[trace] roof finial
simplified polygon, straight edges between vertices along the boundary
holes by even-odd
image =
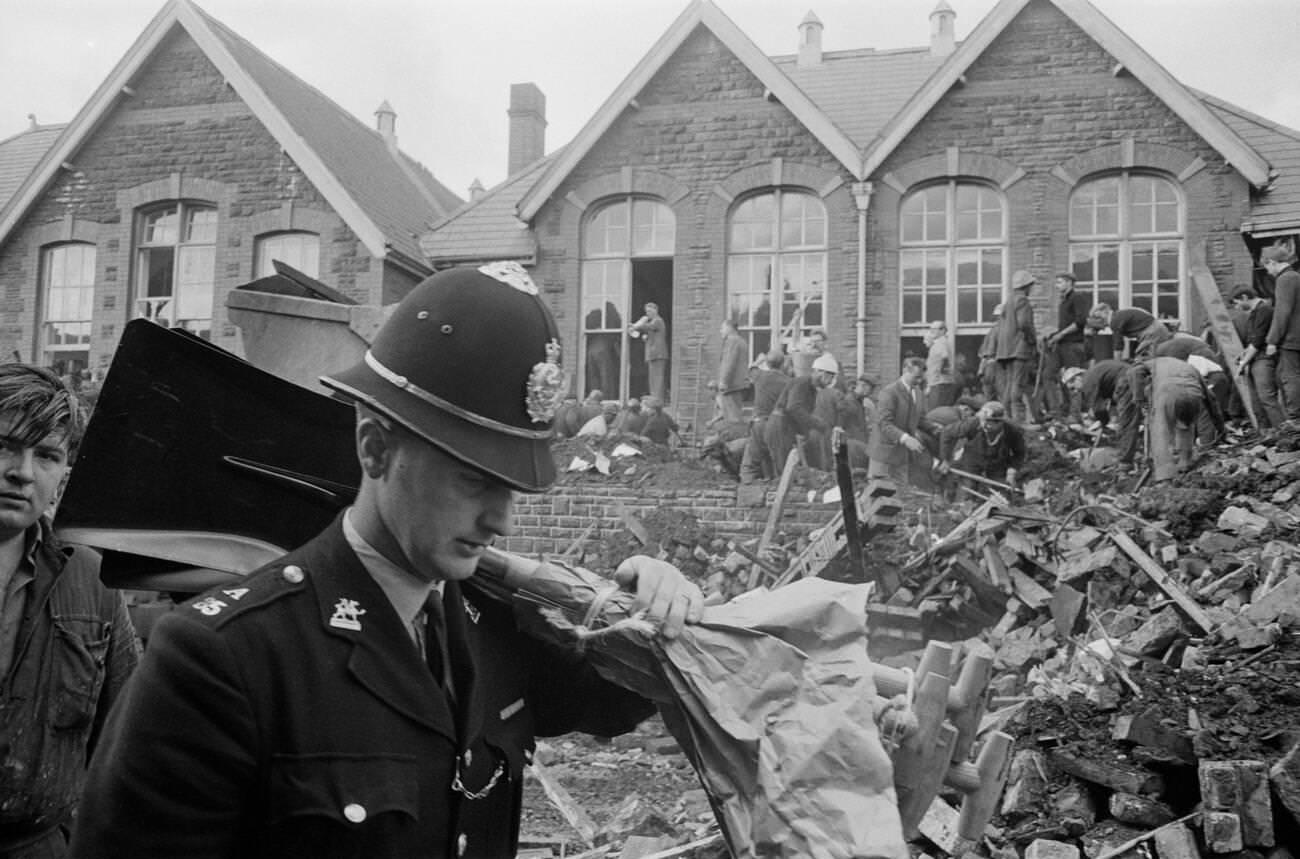
[[[947,0],[940,0],[930,15],[931,29],[931,41],[930,50],[932,56],[945,57],[953,53],[955,49],[955,21],[956,13],[950,5]]]

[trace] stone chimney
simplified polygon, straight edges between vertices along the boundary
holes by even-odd
[[[930,15],[931,32],[930,55],[937,57],[947,57],[955,51],[955,12],[946,0],[939,0],[938,4]]]
[[[395,132],[396,114],[391,105],[385,99],[375,112],[376,119],[376,127],[386,144],[391,148],[397,148],[397,140]]]
[[[510,85],[508,174],[512,175],[541,158],[545,153],[545,129],[547,124],[545,116],[545,97],[537,86],[530,82]]]
[[[475,178],[469,188],[469,200],[473,202],[477,201],[483,197],[486,193],[484,187],[478,178]]]
[[[822,64],[822,37],[823,25],[814,12],[810,10],[800,24],[799,29],[800,34],[797,64],[798,68],[814,67]]]

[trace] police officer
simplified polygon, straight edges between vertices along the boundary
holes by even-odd
[[[112,718],[92,767],[71,851],[79,857],[503,857],[516,855],[523,771],[538,736],[580,730],[607,736],[627,731],[654,711],[651,703],[600,678],[578,653],[523,636],[509,606],[483,596],[472,580],[487,545],[510,531],[514,492],[541,492],[554,481],[550,421],[565,388],[555,322],[526,273],[514,263],[444,271],[423,281],[398,305],[360,364],[322,381],[357,405],[355,440],[363,477],[356,501],[316,538],[234,586],[207,592],[159,621],[137,675]],[[625,560],[614,577],[670,638],[701,614],[703,596],[673,567],[648,557]]]

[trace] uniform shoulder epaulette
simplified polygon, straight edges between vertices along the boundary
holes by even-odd
[[[182,606],[182,610],[193,616],[209,620],[214,626],[221,625],[253,608],[267,605],[304,589],[307,574],[303,567],[293,564],[276,563],[256,571],[238,583],[211,589]]]

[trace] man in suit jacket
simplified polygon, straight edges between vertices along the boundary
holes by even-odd
[[[159,620],[136,678],[114,713],[92,767],[71,851],[78,857],[502,857],[516,854],[523,773],[537,736],[579,730],[608,735],[628,730],[654,710],[649,702],[600,678],[579,653],[524,636],[510,606],[484,597],[473,578],[487,545],[510,531],[514,491],[541,491],[554,480],[549,421],[564,389],[555,322],[522,267],[500,263],[441,272],[419,284],[395,310],[361,363],[323,381],[357,404],[356,444],[363,477],[356,501],[319,536],[235,586],[213,590]],[[672,566],[648,558],[632,558],[614,574],[670,638],[701,613],[702,597]],[[463,368],[488,365],[493,372],[467,374]]]
[[[718,376],[718,391],[723,418],[728,422],[738,422],[742,420],[744,391],[750,386],[748,355],[748,347],[744,339],[739,335],[735,322],[727,318],[721,323],[720,332],[723,338]]]
[[[882,389],[877,403],[877,416],[868,442],[869,477],[889,477],[897,481],[925,483],[928,479],[931,458],[918,432],[925,422],[925,399],[922,383],[926,370],[925,360],[915,357],[904,359],[901,377]]]

